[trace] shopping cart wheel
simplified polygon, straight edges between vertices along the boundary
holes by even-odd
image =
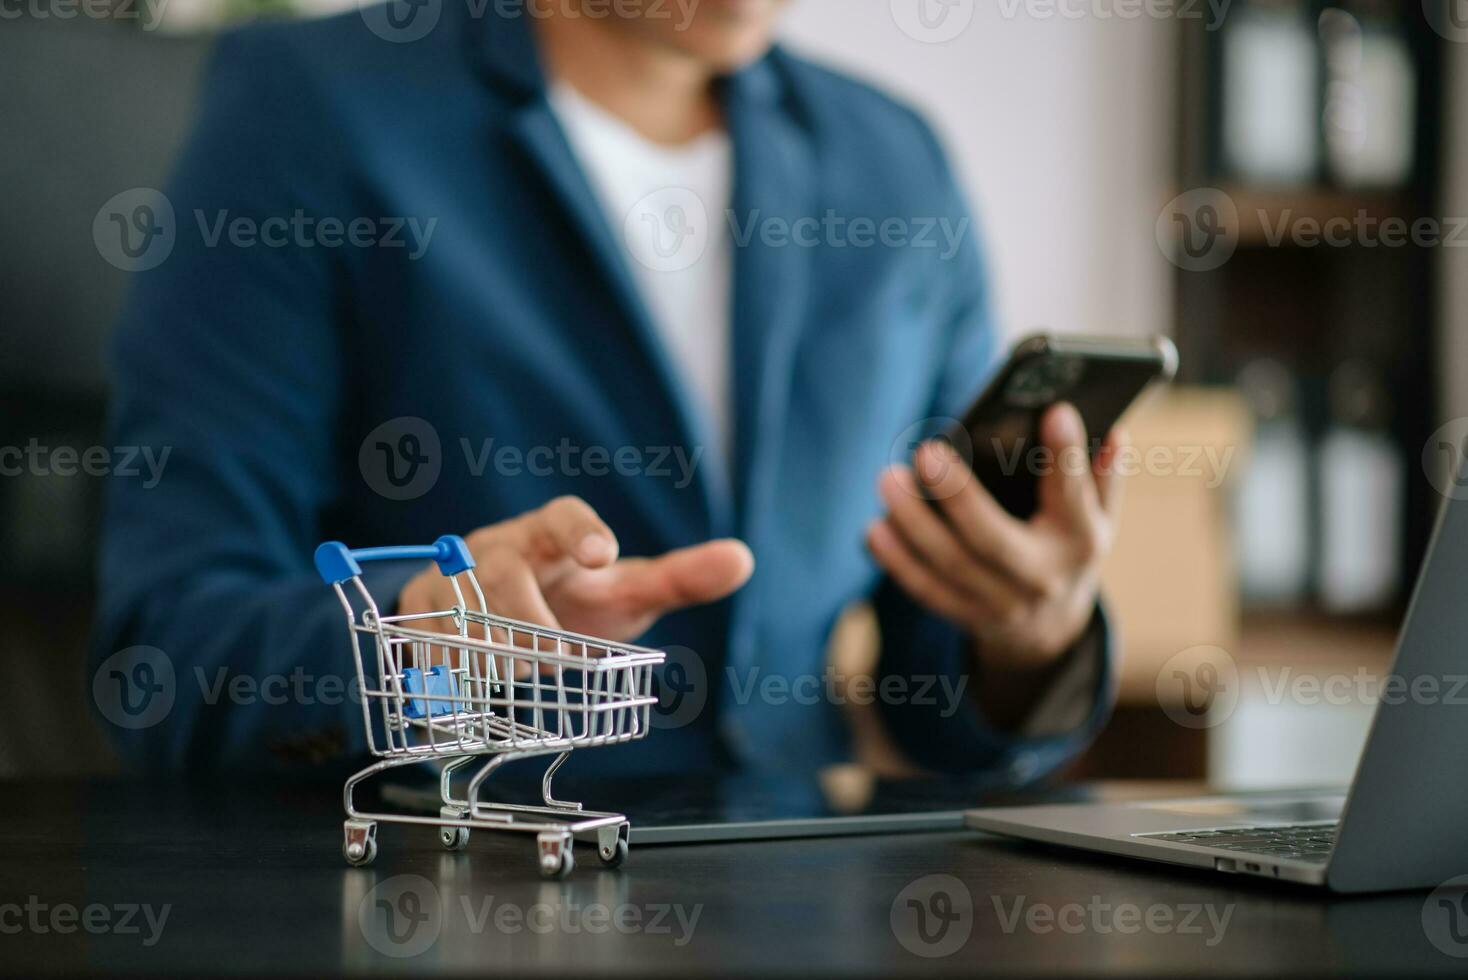
[[[369,840],[364,850],[357,844],[343,844],[343,856],[348,863],[353,866],[364,866],[369,865],[374,861],[377,854],[377,845],[375,840]]]
[[[469,839],[469,826],[441,826],[439,837],[444,848],[451,851],[460,850],[466,847]],[[443,820],[452,820],[467,819],[468,811],[461,807],[446,805],[441,808],[440,813]]]
[[[629,851],[628,840],[619,837],[609,852],[605,849],[599,850],[599,856],[604,866],[611,868],[619,867],[626,861]]]
[[[376,823],[348,820],[344,825],[344,840],[342,850],[344,859],[352,866],[365,866],[372,863],[377,853],[377,845],[375,837]]]
[[[560,835],[552,833],[543,833],[538,835],[538,843],[540,870],[541,876],[550,879],[560,879],[569,876],[574,868],[573,845],[570,834]]]
[[[611,828],[605,828],[598,832],[598,855],[604,866],[611,868],[619,867],[626,861],[629,850],[630,824],[625,823]]]

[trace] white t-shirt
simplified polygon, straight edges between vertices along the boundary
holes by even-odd
[[[711,132],[679,146],[667,146],[649,141],[627,124],[589,100],[564,81],[554,83],[548,98],[593,190],[599,198],[661,338],[708,423],[708,430],[719,444],[709,448],[727,459],[732,435],[732,411],[730,389],[730,342],[732,307],[732,250],[723,217],[731,203],[733,175],[732,144],[726,131]]]

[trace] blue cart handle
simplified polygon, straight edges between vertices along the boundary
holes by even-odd
[[[325,542],[316,549],[314,558],[315,566],[323,581],[330,585],[339,584],[361,574],[360,562],[391,560],[431,560],[436,562],[443,575],[452,576],[475,568],[475,563],[464,540],[460,536],[444,535],[431,545],[419,546],[393,546],[353,549],[338,541]]]

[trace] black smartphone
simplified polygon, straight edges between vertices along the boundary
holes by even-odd
[[[1085,424],[1090,455],[1094,456],[1112,427],[1150,385],[1171,381],[1177,372],[1178,358],[1175,346],[1167,338],[1113,338],[1041,334],[1020,340],[1005,363],[946,438],[969,463],[981,482],[1008,511],[1021,519],[1031,516],[1037,507],[1037,482],[1041,471],[1060,462],[1048,458],[1037,433],[1044,411],[1060,401],[1075,405]]]

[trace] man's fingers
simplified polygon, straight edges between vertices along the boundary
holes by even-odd
[[[484,530],[491,540],[499,539],[530,557],[536,565],[544,565],[569,557],[578,564],[590,568],[604,567],[615,561],[618,553],[618,543],[615,536],[590,505],[578,497],[562,496],[529,513]]]
[[[538,536],[537,544],[543,545],[551,557],[568,556],[587,567],[602,567],[616,560],[618,549],[617,538],[588,503],[576,496],[562,496],[549,502],[531,515],[532,532]]]
[[[641,559],[625,559],[615,566],[611,590],[617,601],[631,613],[658,615],[671,609],[715,601],[737,590],[749,579],[754,567],[754,559],[748,547],[739,540],[723,539],[671,551],[655,558]]]
[[[533,569],[527,560],[511,547],[495,546],[486,550],[479,559],[475,572],[485,593],[487,606],[492,614],[558,629],[559,622],[547,604]]]
[[[880,520],[868,526],[867,543],[877,561],[908,594],[934,611],[956,622],[972,622],[976,617],[975,603],[963,595],[955,588],[941,579],[916,556],[889,522]]]
[[[950,445],[935,441],[923,445],[918,451],[916,471],[933,491],[931,495],[965,546],[975,555],[1029,591],[1040,592],[1044,590],[1043,562],[1035,552],[1027,527],[1002,507],[989,491],[971,472],[955,481],[954,467],[968,468]]]
[[[889,521],[913,555],[934,571],[942,580],[978,598],[991,614],[1001,615],[1021,600],[1016,590],[963,543],[954,528],[938,514],[923,496],[911,472],[904,468],[893,467],[885,471],[880,481],[879,490],[889,509]]]
[[[1078,411],[1069,403],[1060,403],[1051,407],[1043,416],[1040,428],[1042,441],[1052,455],[1052,466],[1039,479],[1040,511],[1060,517],[1076,529],[1085,529],[1096,520],[1101,510],[1087,450],[1085,428]]]
[[[942,500],[959,494],[969,487],[979,482],[970,466],[946,440],[936,439],[927,442],[920,446],[914,456],[913,466],[927,492],[923,495],[931,499]]]
[[[1092,465],[1101,507],[1114,520],[1119,517],[1124,485],[1122,478],[1116,471],[1117,454],[1130,446],[1130,436],[1125,430],[1118,428],[1111,431]]]

